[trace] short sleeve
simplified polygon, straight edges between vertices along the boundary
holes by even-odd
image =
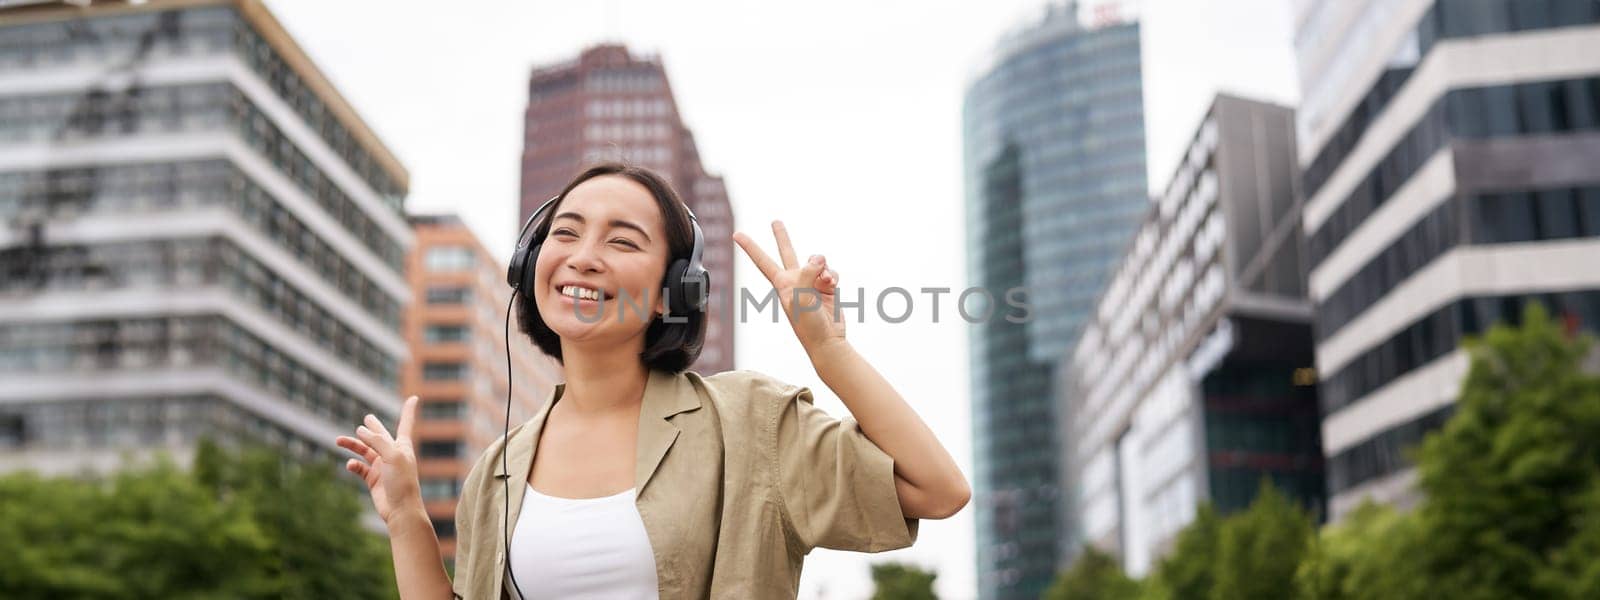
[[[810,389],[788,385],[776,424],[776,453],[779,475],[779,492],[793,533],[806,553],[815,547],[864,552],[878,552],[908,547],[916,540],[919,520],[904,518],[896,489],[893,459],[867,438],[853,418],[837,419],[813,405]]]

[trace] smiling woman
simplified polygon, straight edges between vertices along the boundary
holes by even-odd
[[[452,583],[440,562],[436,537],[423,509],[412,438],[417,400],[407,400],[395,437],[374,417],[339,444],[359,455],[347,467],[365,479],[377,510],[389,527],[400,592],[403,598],[705,598],[792,598],[797,594],[803,558],[815,547],[874,552],[907,547],[915,541],[920,518],[946,518],[965,506],[971,490],[952,458],[906,401],[845,341],[843,321],[832,318],[838,277],[819,254],[800,264],[780,221],[772,224],[780,259],[772,259],[742,232],[733,237],[772,284],[817,373],[853,414],[840,420],[813,406],[811,391],[750,370],[703,375],[688,370],[705,340],[707,279],[697,265],[705,242],[692,214],[658,175],[636,167],[606,163],[583,172],[526,223],[508,278],[516,292],[519,329],[564,365],[565,376],[541,411],[480,454],[461,490],[457,511],[456,578]],[[796,310],[792,300],[801,288],[816,289],[824,310]]]

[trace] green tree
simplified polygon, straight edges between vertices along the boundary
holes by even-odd
[[[1215,577],[1214,560],[1218,553],[1221,536],[1222,520],[1210,503],[1204,503],[1198,508],[1196,518],[1178,534],[1173,550],[1157,564],[1145,588],[1144,598],[1151,600],[1202,600],[1208,597],[1214,587]]]
[[[1418,522],[1413,513],[1403,513],[1389,506],[1365,502],[1341,521],[1324,529],[1311,545],[1296,572],[1295,589],[1298,597],[1307,600],[1387,600],[1431,597],[1428,583],[1419,570],[1416,545],[1422,540],[1417,530]]]
[[[875,588],[872,600],[933,600],[937,598],[933,590],[933,583],[938,574],[912,565],[900,563],[880,563],[870,566]]]
[[[1283,599],[1293,590],[1295,574],[1310,546],[1315,530],[1313,518],[1264,479],[1260,490],[1247,509],[1221,519],[1208,503],[1200,507],[1195,521],[1179,533],[1172,551],[1157,564],[1142,596],[1147,600],[1218,600]]]
[[[1313,518],[1264,478],[1260,488],[1248,509],[1226,519],[1221,529],[1217,553],[1214,559],[1215,582],[1209,597],[1215,600],[1281,600],[1292,587],[1295,573],[1315,530]]]
[[[1524,313],[1520,328],[1497,324],[1482,338],[1465,342],[1472,361],[1453,416],[1442,429],[1426,438],[1418,454],[1419,488],[1426,498],[1418,510],[1420,534],[1428,543],[1416,545],[1424,574],[1434,593],[1456,598],[1549,597],[1563,588],[1555,574],[1538,576],[1552,567],[1548,559],[1581,539],[1574,536],[1585,519],[1592,519],[1596,510],[1591,494],[1600,473],[1600,379],[1581,370],[1591,342],[1569,335],[1535,302]]]
[[[1044,595],[1044,600],[1134,600],[1140,596],[1140,584],[1125,574],[1114,558],[1092,546],[1087,546],[1082,553],[1073,563],[1070,569],[1060,573]]]
[[[0,587],[7,597],[78,598],[394,598],[392,566],[384,539],[360,526],[361,504],[354,488],[337,480],[332,464],[292,464],[267,451],[231,452],[203,443],[192,470],[183,471],[166,459],[99,479],[43,478],[26,472],[0,477],[0,569]]]

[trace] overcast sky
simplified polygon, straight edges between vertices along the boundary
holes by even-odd
[[[269,7],[412,172],[409,206],[414,212],[456,211],[503,261],[513,243],[527,74],[533,66],[570,59],[589,44],[613,40],[662,57],[682,114],[696,137],[707,171],[725,176],[738,225],[773,252],[769,222],[783,219],[800,254],[823,253],[840,275],[846,301],[856,285],[867,289],[868,321],[848,324],[848,337],[920,412],[970,476],[972,467],[966,327],[946,295],[935,324],[927,296],[917,296],[912,319],[893,325],[872,316],[873,299],[886,286],[965,288],[960,101],[971,71],[1002,33],[1037,17],[1042,0],[752,2],[747,0],[554,2],[266,0]],[[1287,0],[1151,0],[1123,11],[1145,22],[1145,90],[1152,187],[1160,189],[1215,91],[1222,89],[1289,104],[1295,99]],[[971,507],[950,520],[922,522],[919,542],[911,549],[876,555],[816,551],[807,558],[801,598],[862,598],[870,594],[869,563],[885,560],[910,561],[938,571],[937,591],[945,598],[975,597]],[[737,326],[737,363],[813,389],[821,406],[839,416],[845,409],[817,378],[787,324],[757,321]],[[767,283],[738,250],[737,284],[760,291]]]

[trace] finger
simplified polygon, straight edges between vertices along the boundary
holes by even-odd
[[[400,418],[397,428],[399,433],[399,439],[412,439],[417,419],[417,413],[419,402],[418,396],[413,395],[408,398],[403,405]]]
[[[366,478],[367,468],[366,464],[356,459],[349,459],[346,464],[346,470],[364,479]]]
[[[388,456],[392,451],[392,442],[386,436],[375,432],[369,429],[365,426],[359,426],[356,432],[358,438],[373,450],[381,457]]]
[[[793,269],[798,265],[794,250],[785,226],[779,219],[772,222],[772,229],[777,242],[780,258],[785,269]]]
[[[801,286],[809,286],[815,289],[820,285],[819,277],[826,268],[825,263],[825,259],[820,255],[813,255],[800,270],[799,281]]]
[[[386,439],[393,440],[393,437],[382,422],[375,416],[369,413],[364,419],[367,428],[374,432],[381,434]]]
[[[372,448],[359,440],[346,436],[339,436],[336,440],[337,445],[354,453],[369,462],[377,460],[379,456]]]
[[[838,283],[838,276],[836,272],[830,268],[824,270],[820,278],[819,291],[826,293],[832,293],[836,290]]]
[[[775,282],[777,274],[781,269],[748,235],[740,232],[734,234],[734,240],[738,244],[757,267],[769,281]]]

